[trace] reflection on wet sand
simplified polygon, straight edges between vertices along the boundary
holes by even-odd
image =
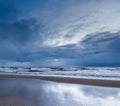
[[[1,78],[0,81],[0,106],[23,106],[120,106],[120,89],[118,88],[109,88],[92,86],[80,85],[75,84],[57,83],[53,82],[45,81],[34,79],[7,79]]]
[[[31,106],[35,105],[31,102],[21,98],[14,98],[16,97],[12,98],[8,97],[10,98],[5,97],[7,98],[0,98],[0,106]]]

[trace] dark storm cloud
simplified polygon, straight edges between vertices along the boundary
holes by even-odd
[[[2,0],[0,0],[0,59],[11,60],[17,61],[17,60],[21,61],[25,60],[24,56],[26,55],[26,51],[28,51],[30,50],[30,46],[34,40],[34,39],[38,32],[39,28],[40,28],[35,19],[31,18],[27,19],[18,19],[20,11],[15,7],[14,2],[5,2]]]
[[[27,20],[23,20],[17,21],[11,24],[7,23],[9,24],[0,24],[0,56],[1,58],[10,59],[17,59],[15,60],[20,59],[20,60],[25,58],[24,57],[23,54],[27,54],[25,53],[31,49],[32,47],[28,46],[33,44],[32,43],[34,40],[34,38],[37,34],[39,26],[36,23],[34,19],[31,19]]]
[[[0,24],[0,40],[6,40],[13,41],[17,42],[22,43],[29,41],[29,40],[32,36],[32,34],[36,32],[38,30],[39,26],[37,25],[35,20],[33,19],[23,19],[12,23],[2,24]]]
[[[120,32],[113,33],[109,32],[100,32],[102,33],[98,33],[87,35],[86,36],[82,42],[80,42],[80,46],[81,44],[86,50],[86,54],[87,52],[86,58],[82,59],[84,60],[83,62],[83,64],[85,60],[85,64],[91,65],[94,66],[94,65],[101,66],[119,66],[120,62],[120,55],[119,57],[120,51]]]
[[[8,1],[8,2],[3,1],[5,0],[0,0],[0,23],[5,23],[12,20],[16,19],[16,17],[18,13],[18,11],[14,5]]]
[[[114,25],[110,24],[113,17],[109,21],[108,17],[112,17],[109,15],[105,15],[109,13],[108,9],[104,9],[104,0],[100,6],[98,2],[83,0],[78,1],[74,0],[64,1],[66,0],[36,0],[36,2],[33,0],[25,0],[27,1],[22,0],[18,1],[19,0],[0,0],[0,64],[6,64],[14,62],[20,65],[21,64],[26,65],[24,64],[41,65],[67,65],[100,66],[118,66],[120,63],[120,32],[116,32],[112,33],[113,30],[119,28]],[[109,8],[111,9],[110,13],[115,13],[113,12],[119,9],[115,8]],[[117,12],[116,12],[115,16],[119,16]],[[99,30],[104,27],[104,31]],[[47,39],[50,42],[46,43]],[[110,2],[111,7],[113,3]],[[118,21],[114,21],[118,23]]]
[[[9,1],[7,2],[3,0],[0,0],[0,40],[3,41],[7,41],[12,43],[14,42],[18,43],[22,43],[20,44],[27,42],[32,38],[33,38],[33,32],[34,34],[38,32],[39,28],[40,28],[35,19],[31,18],[25,18],[27,19],[23,18],[19,19],[19,16],[22,11],[18,10],[18,9],[15,5],[15,4],[14,0]]]
[[[63,61],[66,62],[66,65],[75,65],[80,66],[78,65],[87,66],[119,66],[120,62],[119,54],[120,52],[119,45],[120,43],[119,32],[115,33],[105,32],[101,32],[103,33],[98,33],[94,34],[86,35],[85,39],[81,42],[80,43],[84,48],[74,45],[58,46],[53,48],[51,47],[43,47],[38,50],[39,51],[33,52],[27,51],[23,51],[20,53],[18,52],[19,50],[14,54],[14,58],[10,58],[10,56],[6,57],[6,59],[15,60],[21,62],[25,62],[29,61],[31,63],[35,65],[42,65],[44,66],[51,65],[51,62],[55,63],[54,59],[59,59],[59,61]]]
[[[108,32],[100,32],[102,33],[97,32],[96,33],[87,35],[86,36],[79,44],[81,46],[73,45],[75,44],[71,45],[71,44],[63,46],[58,46],[53,48],[49,48],[51,47],[40,49],[42,50],[33,55],[29,55],[29,56],[31,59],[29,60],[37,60],[37,58],[40,59],[44,64],[44,60],[48,60],[48,62],[50,64],[51,61],[49,61],[50,60],[58,59],[63,60],[66,62],[66,65],[75,65],[80,66],[78,65],[87,66],[119,66],[120,62],[120,55],[119,57],[120,51],[120,32],[114,32],[116,33]],[[82,49],[81,47],[82,45]]]
[[[21,52],[21,53],[23,52],[22,49],[26,49],[27,52],[27,49],[31,48],[29,47],[27,48],[28,45],[33,43],[31,42],[34,41],[34,38],[37,34],[39,26],[34,19],[23,19],[12,23],[8,23],[2,24],[0,22],[0,47],[1,45],[0,52],[0,56],[1,54],[5,55],[5,54],[9,57],[11,58],[10,54],[13,54]],[[3,55],[2,58],[4,57]]]
[[[23,20],[17,21],[15,23],[16,18],[17,20],[17,15],[18,11],[16,7],[11,3],[9,2],[4,2],[3,0],[1,1],[0,2],[0,40],[9,40],[7,41],[11,40],[9,41],[16,40],[23,40],[23,36],[25,37],[29,35],[29,33],[28,33],[30,30],[29,26],[30,24],[28,23],[32,21]],[[12,22],[13,21],[15,22]]]
[[[86,35],[83,41],[79,43],[82,45],[83,45],[88,48],[105,48],[108,49],[106,48],[110,49],[114,49],[119,50],[120,45],[119,47],[120,41],[120,32],[113,33],[109,32],[100,32],[102,33],[98,33],[87,35]]]

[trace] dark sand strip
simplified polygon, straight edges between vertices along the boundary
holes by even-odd
[[[120,87],[120,80],[109,80],[95,79],[90,79],[80,78],[76,78],[62,77],[47,76],[40,76],[26,75],[21,75],[7,74],[0,74],[0,78],[28,78],[37,79],[51,81],[57,82],[68,83],[80,84],[91,85],[99,86],[110,87]]]

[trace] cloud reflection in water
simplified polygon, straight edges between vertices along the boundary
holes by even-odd
[[[28,100],[34,104],[33,106],[73,106],[120,106],[120,89],[118,88],[110,88],[91,86],[82,85],[72,84],[58,83],[46,81],[39,80],[25,79],[0,79],[0,98],[12,98],[23,98],[26,100]]]

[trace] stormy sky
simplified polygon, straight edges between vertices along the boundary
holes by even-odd
[[[4,65],[9,66],[69,66],[120,66],[120,0],[0,0],[0,66]]]

